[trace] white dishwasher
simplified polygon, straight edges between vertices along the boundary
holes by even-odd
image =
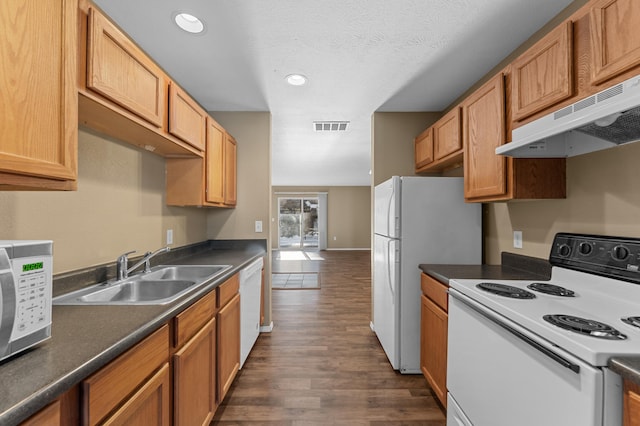
[[[241,317],[240,326],[241,350],[240,369],[243,366],[259,334],[260,322],[260,304],[263,258],[261,257],[240,271],[239,275],[240,281],[240,303]]]

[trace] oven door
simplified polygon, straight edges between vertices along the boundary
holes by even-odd
[[[461,421],[459,416],[449,416],[447,425],[451,426],[469,423],[475,426],[529,426],[603,425],[603,372],[570,355],[516,324],[453,289],[450,288],[447,385],[450,396],[465,416],[465,421]]]

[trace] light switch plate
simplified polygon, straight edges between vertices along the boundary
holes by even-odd
[[[263,232],[263,226],[262,221],[255,221],[255,231],[256,233],[260,233]]]
[[[513,234],[513,244],[514,248],[522,248],[523,246],[523,240],[522,231],[514,231]]]
[[[172,229],[168,229],[166,233],[166,244],[169,245],[173,244],[173,231]]]

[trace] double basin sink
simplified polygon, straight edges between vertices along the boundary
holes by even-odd
[[[148,272],[140,274],[118,281],[110,281],[94,285],[53,298],[53,305],[156,305],[169,303],[208,282],[229,269],[232,265],[176,265],[174,266],[158,266],[153,268]]]

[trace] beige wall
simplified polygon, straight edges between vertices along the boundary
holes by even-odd
[[[375,112],[372,118],[372,181],[374,186],[395,175],[402,176],[410,176],[415,174],[414,141],[415,137],[440,118],[441,113],[437,112]]]
[[[166,229],[174,229],[174,246],[181,246],[207,239],[207,213],[200,209],[176,207],[166,207],[164,198],[165,176],[165,161],[162,157],[81,129],[79,133],[79,165],[78,190],[73,192],[0,192],[0,239],[50,239],[54,241],[54,274],[104,263],[114,262],[117,256],[128,250],[138,250],[138,255],[165,245]]]
[[[211,116],[215,118],[237,141],[237,206],[233,209],[210,209],[207,214],[207,237],[213,239],[266,239],[269,248],[270,230],[271,151],[270,147],[271,129],[271,114],[267,112],[210,112]],[[265,324],[269,324],[271,320],[271,294],[268,290],[265,295]],[[270,290],[271,262],[271,254],[269,249],[265,266],[265,279]],[[263,233],[255,233],[255,223],[258,219],[263,222]]]
[[[548,258],[551,243],[556,232],[573,232],[636,237],[640,237],[640,191],[637,186],[640,181],[640,169],[637,164],[640,157],[640,143],[636,143],[567,159],[567,198],[563,200],[550,200],[498,203],[485,206],[485,249],[487,263],[498,264],[501,250],[543,258]],[[514,249],[512,231],[519,230],[523,232],[523,249]]]
[[[371,195],[370,186],[341,186],[339,187],[273,187],[272,210],[272,248],[278,249],[278,231],[277,227],[278,209],[277,198],[284,196],[309,195],[309,193],[327,192],[327,249],[371,249],[371,226],[370,221]],[[287,194],[278,196],[278,192]]]

